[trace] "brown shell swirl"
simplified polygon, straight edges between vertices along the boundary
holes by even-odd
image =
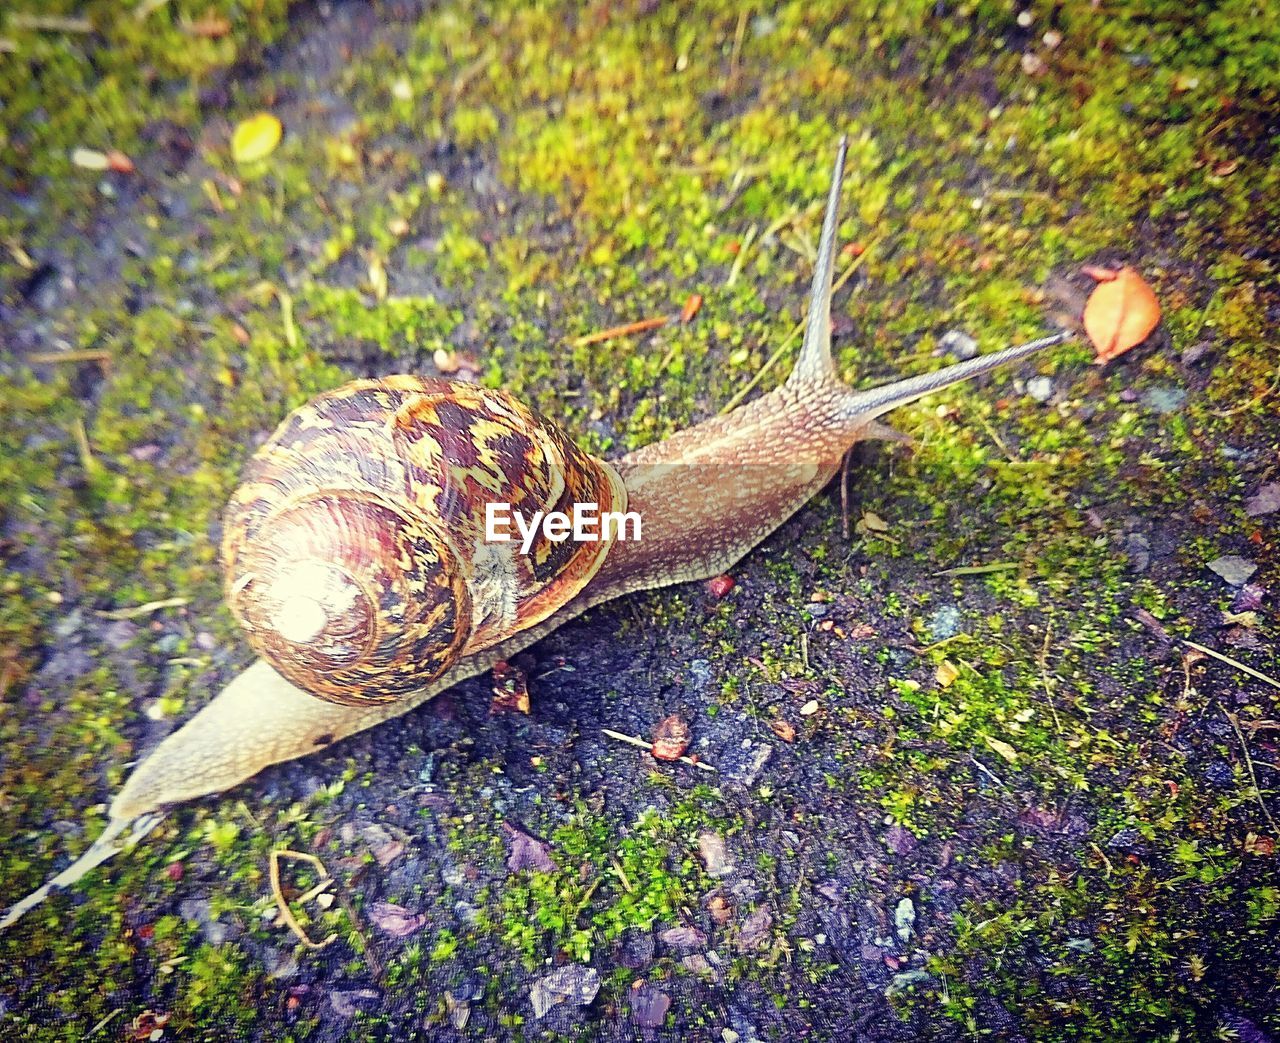
[[[601,512],[625,510],[625,491],[614,469],[578,449],[560,428],[501,392],[443,380],[403,376],[357,381],[318,397],[289,416],[251,460],[224,518],[223,556],[228,603],[254,648],[291,682],[325,700],[353,704],[390,701],[420,688],[444,672],[461,654],[481,650],[544,619],[579,592],[600,567],[609,543],[535,540],[526,557],[517,543],[485,543],[485,509],[488,502],[510,503],[512,512],[571,511],[574,503],[597,503]]]

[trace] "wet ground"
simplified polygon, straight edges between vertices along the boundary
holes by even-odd
[[[991,7],[674,9],[647,3],[552,7],[386,4],[189,7],[173,3],[122,15],[104,5],[63,13],[88,25],[8,22],[0,286],[3,606],[0,610],[0,905],[15,900],[86,847],[129,767],[251,661],[219,595],[219,515],[246,457],[290,408],[353,375],[454,372],[514,390],[606,457],[714,414],[754,378],[800,316],[835,137],[854,136],[841,261],[860,265],[835,304],[836,345],[845,374],[863,385],[935,367],[974,337],[986,351],[1039,333],[1060,301],[1086,289],[1081,263],[1132,263],[1157,290],[1165,320],[1149,343],[1102,370],[1082,345],[900,412],[914,446],[863,445],[853,458],[845,535],[839,489],[828,489],[733,571],[732,590],[693,586],[629,597],[571,623],[515,660],[530,687],[530,713],[497,709],[488,674],[389,724],[175,812],[140,845],[0,936],[0,1037],[19,1039],[489,1038],[1267,1040],[1280,1034],[1276,607],[1280,481],[1275,228],[1276,41],[1229,6],[1142,18],[1098,9],[1026,16]],[[337,882],[293,908],[324,949],[306,949],[276,916],[267,863],[280,848],[317,855]],[[688,721],[701,768],[658,761],[602,730],[645,738],[671,713]],[[283,120],[284,142],[258,166],[237,166],[227,145],[236,122],[264,109]],[[692,293],[705,298],[693,321],[595,345],[575,339],[616,324],[677,313]],[[134,171],[91,171],[69,159],[75,147],[126,152]],[[288,862],[283,885],[296,898],[317,876]]]

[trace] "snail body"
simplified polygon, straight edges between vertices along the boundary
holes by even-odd
[[[924,395],[1033,354],[1067,339],[1059,334],[863,392],[841,383],[830,354],[830,300],[845,146],[841,141],[823,224],[803,344],[795,368],[784,385],[736,409],[607,463],[582,452],[560,428],[503,393],[447,381],[404,376],[358,381],[321,396],[290,416],[251,462],[225,517],[223,546],[228,603],[262,657],[137,765],[110,807],[111,823],[98,844],[52,883],[64,887],[110,854],[102,847],[134,819],[142,823],[171,805],[228,789],[272,764],[297,758],[412,710],[441,691],[509,657],[593,606],[634,591],[716,576],[742,558],[832,479],[849,449],[861,439],[900,437],[877,418]],[[491,548],[481,539],[485,504],[499,500],[527,510],[561,509],[577,501],[635,513],[643,519],[643,539],[534,544],[528,560]],[[10,924],[49,893],[50,884],[11,908],[0,927]]]

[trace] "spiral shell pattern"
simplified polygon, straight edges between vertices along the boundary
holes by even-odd
[[[602,512],[625,509],[625,491],[613,468],[579,450],[561,429],[504,393],[458,382],[404,376],[358,381],[324,394],[292,413],[253,457],[224,517],[223,556],[228,603],[255,649],[288,680],[323,699],[352,704],[392,701],[436,679],[462,654],[478,651],[543,620],[582,589],[601,565],[609,543],[535,540],[526,556],[517,545],[485,543],[485,507],[491,501],[510,505],[512,512],[571,511],[574,503],[594,502]]]

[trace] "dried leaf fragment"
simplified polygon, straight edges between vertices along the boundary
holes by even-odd
[[[1146,339],[1160,322],[1161,309],[1152,289],[1133,268],[1126,266],[1117,271],[1089,266],[1083,271],[1099,282],[1086,302],[1083,318],[1085,330],[1096,350],[1098,364],[1104,364],[1129,350]]]
[[[686,300],[680,314],[680,321],[684,324],[691,322],[701,308],[703,303],[704,297],[700,294],[692,294]]]
[[[241,121],[234,129],[231,140],[231,150],[233,158],[238,164],[251,164],[266,158],[273,152],[281,140],[283,128],[279,119],[271,113],[263,112]]]
[[[769,727],[777,737],[788,743],[794,742],[796,735],[796,729],[791,723],[781,718],[777,718],[769,721]]]
[[[218,39],[230,34],[232,27],[230,20],[218,14],[211,8],[208,12],[198,19],[184,23],[183,30],[192,36],[204,39]]]
[[[98,150],[81,147],[77,147],[71,152],[70,159],[73,165],[82,169],[97,171],[104,171],[110,168],[110,161],[107,154]]]
[[[954,663],[949,660],[944,660],[937,668],[935,677],[940,688],[947,688],[959,677],[959,670]]]
[[[426,915],[413,913],[398,904],[383,902],[374,902],[370,910],[370,918],[381,931],[392,937],[402,938],[421,930],[426,923]]]
[[[493,697],[490,707],[490,714],[514,711],[529,715],[531,711],[531,702],[527,685],[527,677],[523,670],[505,661],[499,661],[492,666],[493,682],[492,691]]]
[[[654,731],[651,752],[653,757],[658,760],[671,761],[679,759],[688,747],[691,737],[691,731],[687,722],[676,713],[661,720]]]
[[[532,837],[508,823],[503,824],[508,835],[510,848],[506,865],[510,872],[518,872],[525,869],[530,869],[541,872],[553,872],[556,868],[556,863],[550,853],[549,845]]]
[[[1006,762],[1017,765],[1019,757],[1017,750],[1008,743],[990,736],[984,736],[984,739],[990,748],[1000,755]]]

